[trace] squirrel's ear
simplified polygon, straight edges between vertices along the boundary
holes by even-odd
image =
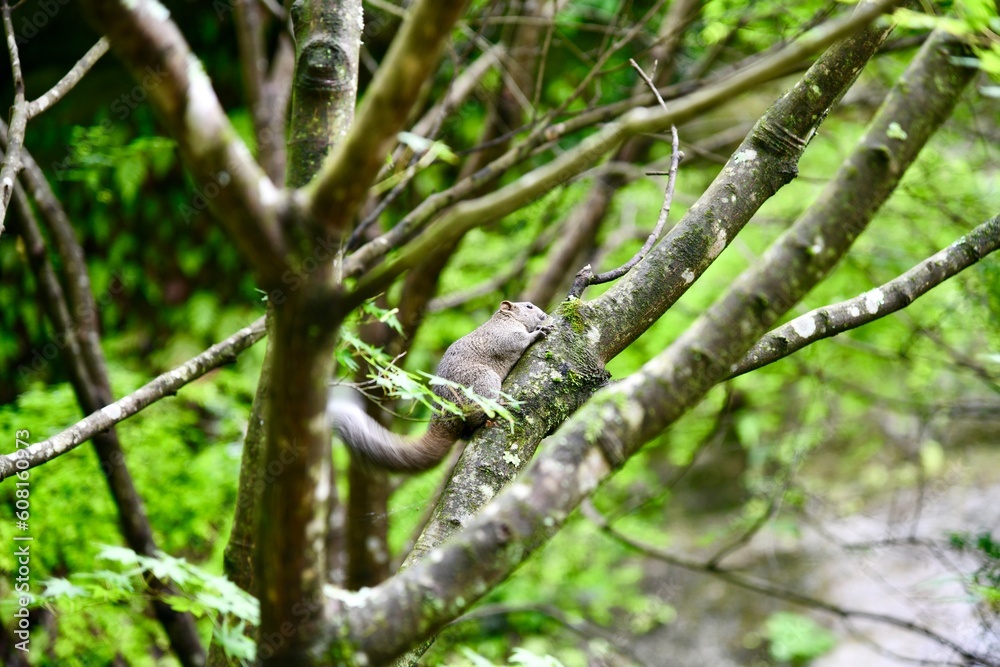
[[[500,306],[500,310],[510,310],[513,308],[513,304],[509,301],[506,300],[502,301]]]

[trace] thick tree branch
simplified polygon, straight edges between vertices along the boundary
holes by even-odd
[[[233,362],[239,353],[262,338],[265,334],[264,317],[260,319],[176,368],[161,375],[134,392],[108,405],[53,437],[8,455],[0,456],[0,482],[16,472],[15,463],[19,460],[26,461],[28,469],[43,464],[73,449],[96,435],[135,414],[164,397],[176,394],[179,389],[221,365]]]
[[[463,0],[421,0],[408,10],[408,15],[367,91],[356,116],[357,120],[346,137],[327,158],[321,170],[304,190],[308,207],[313,218],[323,223],[329,231],[337,235],[346,229],[393,145],[397,133],[402,127],[425,81],[437,65],[446,40],[467,2]]]
[[[331,435],[326,413],[328,384],[332,373],[337,335],[345,313],[335,302],[319,305],[339,292],[339,276],[333,261],[315,261],[315,235],[327,221],[313,216],[307,215],[289,235],[290,257],[297,266],[313,259],[313,269],[302,271],[299,287],[289,290],[282,301],[275,301],[270,324],[270,380],[258,386],[258,402],[267,402],[261,465],[265,470],[282,472],[262,487],[254,556],[256,591],[261,603],[261,620],[258,635],[258,657],[260,664],[287,667],[314,665],[313,648],[322,629],[319,614],[307,613],[303,619],[302,608],[318,610],[329,577],[326,547],[337,540],[328,536],[329,516],[337,502],[331,452]],[[292,111],[290,116],[287,185],[296,187],[315,179],[324,157],[331,149],[335,155],[351,139],[357,90],[358,64],[363,12],[361,0],[303,0],[290,5],[296,53]],[[354,212],[338,208],[332,215],[345,214],[344,221],[352,219]],[[328,228],[325,237],[336,243],[339,235]],[[368,183],[359,186],[364,193]]]
[[[287,182],[288,187],[301,187],[314,177],[333,146],[342,145],[354,122],[354,111],[357,95],[358,48],[360,44],[363,21],[361,3],[345,2],[331,3],[325,0],[308,0],[292,4],[292,24],[295,36],[296,53],[290,126],[288,141],[289,159]]]
[[[85,0],[84,5],[95,28],[106,34],[112,49],[135,79],[148,93],[148,99],[179,147],[183,158],[199,189],[209,187],[218,194],[210,200],[210,205],[229,234],[265,285],[278,284],[284,270],[285,242],[279,227],[279,217],[285,209],[285,195],[267,178],[233,128],[219,102],[201,63],[191,51],[166,9],[156,0]]]
[[[904,308],[924,294],[1000,248],[1000,215],[980,225],[949,246],[887,283],[849,300],[812,310],[769,332],[732,369],[730,378],[746,373],[774,362],[818,341],[861,326]]]
[[[767,138],[775,136],[811,136],[831,105],[846,91],[867,59],[874,55],[888,28],[869,27],[857,36],[828,49],[790,92],[780,99],[758,123],[760,141],[749,143],[731,161],[732,167],[724,171],[679,225],[688,229],[680,234],[676,228],[608,294],[618,294],[592,316],[580,317],[601,302],[566,302],[559,311],[572,321],[572,332],[557,332],[543,347],[552,351],[552,360],[546,361],[533,352],[510,374],[505,391],[525,402],[524,412],[544,418],[518,421],[514,434],[501,429],[485,429],[471,442],[424,535],[418,541],[407,561],[415,560],[453,534],[465,519],[483,506],[531,460],[538,442],[571,415],[603,381],[603,351],[616,339],[612,327],[634,328],[624,335],[631,341],[662,313],[692,281],[680,271],[667,270],[664,247],[693,263],[699,262],[706,267],[722,249],[715,234],[702,234],[698,229],[704,225],[731,225],[730,235],[734,235],[765,200],[794,173],[796,162],[804,146],[799,141],[768,147]],[[734,181],[740,183],[741,191],[760,193],[730,201]],[[737,156],[761,153],[761,158],[749,164]],[[623,283],[629,283],[637,297],[618,288]],[[567,391],[568,380],[585,391]],[[638,325],[620,321],[619,317],[635,317]],[[516,453],[516,465],[509,464],[510,452]],[[614,311],[619,308],[631,311],[620,316]],[[635,313],[630,310],[643,306],[650,309]],[[509,474],[497,475],[496,470],[509,470]],[[812,95],[813,86],[823,94]],[[490,494],[478,492],[489,488]]]
[[[973,73],[953,64],[963,49],[947,36],[939,35],[926,44],[838,176],[810,212],[769,250],[760,266],[745,273],[728,293],[700,317],[678,340],[634,375],[599,392],[552,437],[545,450],[520,477],[444,547],[396,576],[393,580],[349,601],[333,600],[327,613],[332,623],[329,657],[335,660],[362,652],[375,663],[395,655],[460,613],[491,586],[501,580],[558,530],[570,512],[645,443],[698,402],[769,327],[832,268],[884,201],[922,145],[950,111]],[[891,122],[908,128],[906,141],[885,135]],[[821,252],[806,252],[817,235],[825,241]],[[860,184],[868,185],[848,198],[847,193]],[[804,233],[811,242],[800,243]]]
[[[5,145],[5,155],[0,164],[0,236],[3,233],[7,210],[13,194],[17,176],[22,166],[21,154],[29,112],[29,106],[25,98],[25,89],[16,36],[12,21],[9,0],[2,0],[0,12],[10,60],[14,87],[14,99],[10,116],[10,127]]]

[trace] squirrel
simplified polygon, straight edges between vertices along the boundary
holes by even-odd
[[[437,414],[432,417],[428,431],[420,438],[407,438],[390,432],[372,418],[356,403],[333,398],[328,404],[328,414],[337,433],[355,455],[376,466],[393,471],[417,472],[431,468],[443,458],[458,439],[467,437],[487,420],[483,411],[454,389],[446,386],[434,386],[434,393],[459,405],[466,413],[464,417]],[[552,325],[545,323],[546,313],[530,302],[511,302],[505,300],[489,320],[448,347],[437,367],[436,375],[452,382],[471,388],[477,395],[494,400],[498,399],[503,380],[530,345],[551,330]]]

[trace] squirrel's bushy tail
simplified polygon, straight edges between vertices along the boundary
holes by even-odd
[[[367,414],[363,409],[353,402],[342,400],[334,400],[329,403],[327,410],[335,431],[354,453],[364,460],[387,470],[415,472],[429,469],[438,463],[448,452],[457,438],[444,423],[433,419],[428,430],[421,438],[408,438],[397,435],[386,429]]]

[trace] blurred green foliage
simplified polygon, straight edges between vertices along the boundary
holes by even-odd
[[[204,565],[212,572],[221,573],[221,555],[230,529],[235,500],[243,433],[262,358],[261,345],[242,354],[236,366],[221,369],[185,387],[178,398],[164,400],[119,425],[117,430],[127,456],[126,461],[155,532],[154,537],[164,552]],[[32,582],[98,572],[102,545],[120,544],[117,512],[108,493],[94,452],[85,444],[52,465],[29,470]],[[176,665],[158,622],[144,613],[147,603],[140,586],[130,595],[121,594],[59,614],[58,632],[52,637],[37,636],[37,664],[62,666],[110,664],[118,653],[128,655],[133,664]],[[71,389],[65,384],[54,386],[34,385],[12,404],[0,407],[0,428],[5,434],[27,429],[32,443],[53,435],[81,417]],[[0,485],[0,538],[10,544],[14,535],[14,484]],[[131,392],[150,377],[112,365],[112,385],[119,395]],[[17,568],[12,549],[0,553],[0,571],[12,572]],[[11,602],[11,579],[0,580],[0,598]],[[211,619],[204,618],[199,625],[206,639],[212,628]],[[168,657],[154,658],[149,648],[158,646]],[[114,642],[93,642],[93,635],[116,638]],[[13,609],[0,609],[6,619]]]
[[[835,644],[835,638],[831,633],[808,618],[795,613],[779,612],[770,616],[765,623],[764,635],[770,642],[769,648],[771,656],[782,664],[803,665],[831,650]]]

